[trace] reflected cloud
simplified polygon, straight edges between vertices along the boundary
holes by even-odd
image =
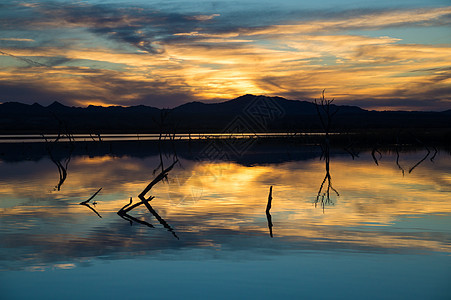
[[[412,172],[402,176],[396,164],[396,152],[383,152],[376,166],[370,152],[361,152],[359,158],[354,160],[348,155],[337,155],[332,148],[330,162],[336,186],[340,186],[340,197],[334,206],[328,207],[326,215],[314,207],[319,182],[324,178],[324,162],[316,157],[276,164],[262,163],[246,166],[233,162],[194,161],[183,158],[184,152],[179,153],[182,167],[175,163],[167,181],[152,185],[155,179],[162,178],[161,173],[150,180],[143,179],[160,163],[159,155],[144,158],[101,156],[74,156],[71,162],[71,176],[67,178],[64,189],[57,193],[51,191],[38,193],[36,189],[55,179],[51,160],[43,159],[38,162],[0,163],[0,172],[3,176],[0,185],[1,217],[4,230],[0,232],[2,244],[0,248],[3,268],[74,263],[99,256],[110,258],[140,255],[157,255],[162,251],[180,251],[187,249],[210,250],[216,254],[242,250],[280,251],[284,249],[301,250],[351,250],[369,252],[430,251],[447,252],[451,250],[439,230],[432,230],[426,235],[412,226],[402,229],[405,222],[430,222],[432,228],[437,220],[451,216],[451,205],[448,200],[451,162],[450,156],[440,151],[433,162],[427,159]],[[79,201],[86,197],[86,189],[97,190],[102,182],[102,222],[93,217],[91,210],[80,208]],[[400,152],[399,162],[403,165],[415,165],[425,154],[421,152]],[[154,198],[149,198],[124,206],[124,200],[141,193],[149,184]],[[163,230],[146,230],[154,225],[151,218],[156,218],[162,227],[168,229],[177,228],[177,240],[172,238]],[[276,219],[277,233],[273,239],[268,239],[268,232],[275,228],[270,225]],[[199,197],[192,199],[193,185],[203,190]],[[271,205],[273,195],[267,186],[272,186],[277,195],[277,205]],[[118,217],[117,211],[122,211],[127,223]],[[130,221],[147,226],[129,226]],[[21,255],[12,256],[11,248]],[[11,168],[19,171],[8,173]],[[423,221],[426,215],[430,221]]]

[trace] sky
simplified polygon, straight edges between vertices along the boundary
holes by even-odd
[[[334,98],[336,104],[356,105],[366,109],[383,110],[413,110],[436,111],[451,109],[451,0],[353,1],[296,1],[292,0],[270,1],[266,0],[214,1],[201,0],[149,1],[92,0],[84,1],[21,1],[3,0],[0,4],[0,102],[16,101],[31,104],[36,102],[45,105],[58,101],[68,106],[107,105],[129,106],[142,104],[162,108],[171,108],[190,101],[215,102],[229,100],[245,94],[280,96],[288,99],[313,101],[325,89],[327,98]]]

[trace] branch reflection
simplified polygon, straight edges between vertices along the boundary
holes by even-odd
[[[322,156],[325,161],[325,172],[326,170],[325,176],[319,188],[316,198],[315,202],[315,208],[319,202],[324,212],[324,210],[326,205],[333,205],[333,202],[330,197],[331,190],[338,196],[340,196],[337,190],[333,187],[332,182],[332,177],[330,171],[330,148],[327,142],[324,148],[323,147],[323,152]]]
[[[92,195],[89,199],[79,203],[81,205],[83,205],[87,207],[93,211],[99,218],[102,218],[100,214],[92,207],[90,206],[89,201],[93,199],[102,189],[101,187],[99,190]],[[95,206],[98,203],[94,201],[92,204]]]
[[[130,215],[129,212],[137,207],[142,205],[146,206],[147,210],[158,220],[160,224],[170,232],[175,238],[179,239],[173,229],[153,208],[149,203],[152,199],[156,198],[153,196],[149,196],[146,200],[146,194],[150,191],[153,186],[164,179],[167,179],[168,174],[179,160],[175,160],[168,168],[162,170],[162,172],[157,175],[138,196],[141,201],[132,205],[133,200],[131,196],[130,202],[121,208],[117,213],[121,218],[130,222],[130,226],[134,222],[145,225],[154,229],[153,225],[145,221],[140,220]]]
[[[272,217],[270,213],[270,211],[272,203],[272,186],[270,186],[270,188],[269,192],[267,205],[266,209],[266,213],[268,225],[269,233],[271,238],[273,238],[273,232],[272,227],[273,229]]]
[[[65,181],[67,177],[67,173],[68,165],[71,159],[71,157],[75,147],[73,135],[69,130],[67,124],[56,115],[55,113],[51,112],[51,113],[58,122],[59,125],[57,137],[53,141],[49,141],[42,133],[41,136],[45,139],[46,149],[52,162],[57,166],[59,174],[59,180],[57,184],[54,188],[54,190],[60,191],[61,187]],[[66,138],[68,141],[69,153],[64,159],[62,163],[60,159],[56,158],[53,151],[55,146],[59,143],[61,138]]]
[[[315,103],[317,112],[319,118],[325,134],[324,142],[321,146],[322,150],[321,158],[325,159],[325,167],[326,173],[318,191],[317,196],[315,202],[315,208],[319,202],[320,203],[324,213],[325,206],[333,203],[330,198],[330,190],[334,191],[338,197],[339,195],[336,189],[332,186],[332,180],[330,172],[330,137],[331,125],[333,117],[338,111],[338,106],[333,109],[332,103],[335,99],[329,100],[325,99],[324,91],[323,89],[322,96],[319,102],[315,99]],[[353,152],[350,152],[354,158]]]

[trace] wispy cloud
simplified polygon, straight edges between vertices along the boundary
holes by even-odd
[[[253,28],[239,30],[241,34],[252,35],[265,35],[272,34],[279,35],[327,32],[337,32],[345,30],[368,29],[376,29],[392,27],[409,26],[413,25],[420,26],[429,26],[450,24],[451,7],[446,7],[442,8],[430,9],[396,10],[380,11],[367,13],[358,11],[354,12],[355,16],[347,14],[332,16],[326,19],[301,22],[285,25],[275,25],[262,28],[253,29]]]
[[[220,16],[220,14],[213,14],[209,15],[197,15],[185,17],[189,20],[204,21],[206,21],[211,20],[215,18]]]
[[[0,38],[1,41],[11,41],[26,42],[31,42],[35,41],[33,39],[21,38]]]

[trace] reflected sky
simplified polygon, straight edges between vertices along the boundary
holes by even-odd
[[[42,158],[37,161],[0,162],[1,269],[47,270],[53,268],[72,268],[101,259],[115,260],[120,258],[155,257],[174,254],[193,259],[201,253],[204,257],[236,260],[236,255],[250,259],[271,253],[283,255],[291,251],[378,253],[450,253],[451,204],[449,200],[451,181],[451,158],[447,152],[440,151],[433,161],[426,160],[411,172],[403,175],[396,163],[396,154],[384,151],[378,165],[374,163],[370,152],[363,152],[356,160],[340,152],[332,153],[330,160],[330,172],[333,185],[340,195],[331,194],[331,203],[323,208],[314,204],[321,182],[326,174],[319,150],[315,156],[308,155],[303,158],[283,160],[279,163],[258,162],[251,164],[241,164],[235,161],[210,161],[190,159],[182,153],[167,179],[156,184],[148,194],[156,197],[149,203],[160,218],[172,228],[178,239],[142,205],[130,211],[130,215],[155,227],[151,228],[122,219],[116,213],[133,198],[133,203],[139,202],[138,196],[151,180],[158,176],[160,159],[159,155],[146,157],[105,155],[97,156],[72,156],[67,168],[67,177],[59,191],[54,188],[59,179],[57,167],[49,158]],[[399,164],[407,170],[416,164],[426,153],[418,152],[401,152]],[[274,238],[270,237],[265,211],[270,186],[273,186],[271,212]],[[78,204],[87,200],[102,187],[90,204],[103,218],[98,217],[90,208]],[[163,155],[165,168],[171,164],[173,157]]]

